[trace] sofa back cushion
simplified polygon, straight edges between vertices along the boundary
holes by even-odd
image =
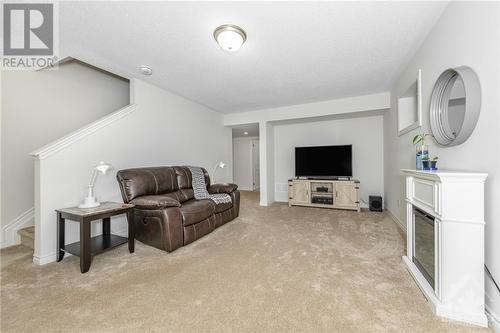
[[[176,172],[173,167],[149,167],[145,168],[141,168],[127,169],[118,171],[117,176],[124,202],[128,203],[131,200],[140,196],[147,195],[159,195],[178,191],[179,187],[177,181]]]
[[[174,192],[172,192],[164,194],[164,196],[167,196],[176,200],[182,203],[186,201],[190,200],[194,198],[194,193],[192,189],[181,189]]]
[[[176,173],[177,178],[177,182],[179,186],[179,189],[191,189],[192,192],[192,176],[190,171],[188,167],[186,166],[176,166],[172,168],[174,168]],[[207,190],[210,185],[210,178],[208,173],[206,169],[202,168],[202,169],[207,187]]]
[[[178,200],[182,203],[192,199],[194,199],[194,192],[192,188],[192,176],[190,171],[188,167],[184,166],[175,166],[174,169],[176,174],[178,186],[179,186],[179,191],[175,194],[179,198]],[[205,177],[205,181],[208,189],[210,182],[210,178],[208,172],[203,168],[202,168]]]

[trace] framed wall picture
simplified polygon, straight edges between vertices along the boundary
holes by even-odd
[[[398,126],[398,135],[400,136],[418,127],[422,126],[421,101],[421,70],[419,69],[417,74],[417,78],[398,98],[397,104]]]

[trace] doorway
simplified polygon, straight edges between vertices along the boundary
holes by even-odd
[[[233,137],[233,182],[236,183],[241,191],[259,192],[260,188],[260,167],[259,144],[259,127],[257,123],[234,126],[232,129]]]

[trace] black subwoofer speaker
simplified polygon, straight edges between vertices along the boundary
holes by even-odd
[[[380,196],[369,196],[369,210],[372,211],[382,212],[383,210],[382,201],[382,197]]]

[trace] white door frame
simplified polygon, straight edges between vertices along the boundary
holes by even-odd
[[[258,176],[257,174],[256,176],[256,167],[260,168],[260,167],[259,163],[256,164],[254,160],[254,155],[255,157],[254,151],[255,149],[259,149],[259,138],[252,138],[251,141],[251,154],[252,174],[252,183],[253,191],[259,191],[260,189],[260,171]],[[257,153],[257,158],[258,160],[259,156]]]

